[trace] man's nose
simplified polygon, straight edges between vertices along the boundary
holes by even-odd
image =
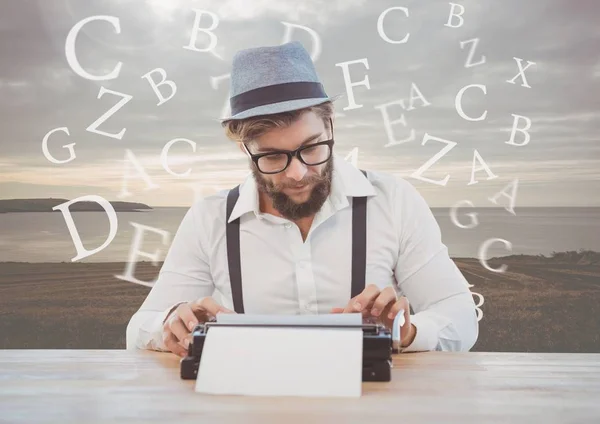
[[[285,171],[286,177],[298,181],[302,180],[307,171],[307,167],[296,157],[293,157],[291,163]]]

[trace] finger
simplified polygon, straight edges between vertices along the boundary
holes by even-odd
[[[344,311],[345,312],[361,312],[368,307],[369,303],[373,301],[379,295],[380,291],[378,287],[374,284],[370,284],[358,295],[353,298],[348,304]]]
[[[224,307],[219,304],[211,297],[204,297],[206,298],[199,299],[192,307],[195,311],[204,312],[213,317],[217,315],[219,312],[226,313],[236,313]]]
[[[186,327],[182,320],[174,318],[170,323],[169,328],[170,331],[173,335],[175,339],[182,347],[187,349],[187,347],[184,343],[186,336],[191,333]]]
[[[188,303],[184,303],[178,307],[177,311],[179,316],[189,331],[192,331],[199,322],[197,317],[191,307]]]
[[[163,342],[165,346],[168,350],[181,357],[185,357],[187,355],[187,351],[176,341],[174,335],[168,331],[163,332]]]
[[[394,319],[397,314],[400,310],[408,310],[408,299],[405,297],[400,297],[395,303],[390,310],[388,314],[388,318],[393,319]]]
[[[406,341],[406,340],[410,334],[411,330],[410,313],[405,311],[405,318],[404,323],[401,327],[400,332],[400,340],[402,345],[404,345]],[[408,313],[408,319],[406,316]]]
[[[385,325],[388,316],[396,302],[391,302],[386,305],[386,306],[380,313],[379,318],[378,316],[378,321],[384,323]]]
[[[386,287],[379,295],[375,300],[371,309],[371,316],[379,317],[386,308],[390,307],[396,302],[397,298],[396,292],[393,287]]]
[[[386,326],[390,329],[393,324],[394,320],[399,311],[403,310],[403,311],[407,312],[409,307],[408,305],[408,301],[406,297],[401,297],[396,301],[390,309],[386,317]],[[404,316],[406,317],[406,312]],[[406,324],[406,318],[405,322]]]
[[[339,307],[335,307],[331,309],[331,313],[343,313],[345,308]]]

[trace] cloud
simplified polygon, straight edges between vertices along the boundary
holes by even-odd
[[[237,150],[226,140],[217,120],[227,99],[228,80],[215,87],[210,80],[229,72],[231,58],[238,49],[283,42],[286,22],[307,26],[319,34],[323,52],[315,64],[329,93],[347,92],[338,62],[368,58],[369,67],[351,66],[351,80],[357,82],[368,76],[370,88],[358,85],[352,90],[360,109],[346,110],[348,97],[335,103],[342,115],[336,119],[336,148],[342,155],[358,146],[360,165],[405,175],[423,164],[444,146],[439,143],[420,144],[425,133],[455,141],[459,144],[432,169],[436,175],[451,171],[458,181],[468,181],[474,148],[504,179],[521,171],[536,181],[572,181],[574,187],[560,186],[570,195],[580,189],[578,183],[597,176],[600,98],[593,92],[600,70],[597,54],[600,33],[593,18],[600,7],[589,1],[575,7],[556,0],[541,4],[514,0],[492,3],[464,0],[464,24],[459,28],[448,28],[449,2],[406,1],[410,17],[389,13],[384,28],[393,39],[411,33],[407,44],[388,44],[377,34],[377,18],[385,9],[399,5],[392,1],[238,1],[136,0],[86,1],[66,0],[59,2],[18,2],[0,16],[0,32],[8,42],[0,45],[4,71],[0,80],[2,128],[0,154],[4,166],[0,165],[0,179],[31,184],[76,184],[80,178],[90,187],[120,189],[125,149],[131,149],[159,182],[172,182],[158,162],[163,145],[174,138],[185,137],[197,143],[196,155],[184,143],[173,147],[170,162],[178,172],[191,165],[197,178],[229,184],[246,169],[243,160],[235,161]],[[85,27],[77,41],[78,58],[87,71],[100,74],[111,71],[119,60],[124,64],[118,80],[94,82],[78,77],[68,66],[63,50],[67,32],[82,18],[100,14],[120,17],[121,33],[100,22]],[[417,133],[413,142],[384,149],[388,139],[381,112],[374,107],[398,99],[408,100],[413,82],[432,105],[404,111],[407,126],[393,125],[396,138],[405,138],[412,127]],[[217,56],[183,49],[189,43],[195,15],[193,8],[208,10],[219,15]],[[100,127],[110,133],[128,128],[122,141],[87,132],[87,127],[116,103],[114,95],[97,98],[101,86],[134,96],[132,100]],[[41,140],[48,130],[67,125],[72,135],[56,134],[49,144],[51,153],[61,155],[67,142],[76,142],[77,160],[63,166],[51,166],[41,152]],[[157,106],[158,98],[142,75],[160,66],[177,86],[177,94],[165,104]],[[506,145],[513,123],[512,113],[532,118],[531,142],[521,149]],[[488,94],[475,90],[465,92],[464,110],[474,117],[488,110],[486,121],[468,123],[457,114],[454,103],[457,92],[467,84],[485,84]],[[473,61],[485,54],[486,64],[465,69],[468,49],[461,49],[459,42],[474,38],[480,39]],[[505,82],[519,72],[514,56],[537,63],[525,72],[531,89]],[[298,30],[292,36],[311,50],[313,41],[308,33]],[[444,199],[463,194],[465,188],[453,183]],[[207,34],[199,34],[198,46],[207,46]],[[390,110],[391,119],[399,119],[402,109]]]

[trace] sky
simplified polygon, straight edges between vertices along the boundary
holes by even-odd
[[[225,137],[218,120],[226,111],[231,60],[239,49],[300,41],[313,56],[317,71],[329,95],[344,94],[335,103],[336,154],[349,159],[354,151],[358,167],[388,173],[409,180],[421,193],[431,207],[449,207],[466,199],[478,207],[497,207],[489,198],[517,183],[515,206],[600,206],[600,26],[600,3],[592,1],[457,1],[457,7],[446,1],[307,0],[303,1],[193,0],[21,0],[0,4],[0,198],[73,198],[86,195],[146,203],[152,206],[190,206],[197,197],[235,186],[248,175],[248,161],[239,148]],[[121,62],[118,78],[92,81],[79,75],[67,60],[66,43],[70,31],[79,21],[94,16],[118,17],[119,33],[110,22],[95,20],[83,26],[75,41],[76,58],[85,72],[98,76],[108,75]],[[175,84],[175,94],[162,104],[145,75],[160,67],[168,80]],[[96,129],[115,134],[125,129],[121,139],[85,130],[126,96],[128,100]],[[182,176],[171,175],[161,164],[161,151],[174,138],[191,141],[173,143],[168,156],[169,169]],[[521,128],[530,120],[527,144],[524,132],[515,131],[514,145],[509,143],[516,114]],[[59,164],[48,160],[41,145],[44,138],[51,130],[67,127],[70,134],[57,130],[47,140],[48,153]],[[478,85],[464,90],[461,115],[455,106],[458,92],[470,85]],[[386,109],[390,120],[396,123],[386,128],[382,104],[399,103]],[[194,29],[196,15],[201,29],[213,25],[212,35]],[[429,180],[448,180],[445,186],[418,178],[419,174]],[[343,62],[349,69],[350,87],[344,77]],[[166,99],[172,90],[164,84],[160,89]],[[390,143],[390,128],[396,140],[407,140],[396,144]],[[469,184],[475,158],[475,183]],[[196,50],[187,48],[196,35]],[[499,199],[500,207],[509,204],[507,198]],[[151,75],[157,82],[163,78],[156,72]],[[525,69],[521,77],[517,57]],[[483,169],[481,159],[493,177]]]

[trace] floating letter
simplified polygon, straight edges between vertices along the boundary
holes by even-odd
[[[461,27],[464,23],[464,20],[462,16],[464,14],[465,10],[464,6],[463,6],[459,4],[452,3],[448,3],[451,5],[451,9],[450,14],[448,21],[444,26],[450,27],[453,28],[457,28]],[[460,23],[457,25],[452,25],[452,19],[453,17],[457,17],[459,19]],[[454,13],[455,6],[456,7],[460,8],[460,12],[457,14]]]
[[[399,119],[391,122],[387,108],[396,104],[404,109],[405,107],[403,99],[399,99],[401,100],[394,101],[381,105],[375,107],[375,109],[380,109],[382,113],[384,122],[384,126],[386,130],[388,137],[388,143],[383,147],[388,147],[412,141],[415,139],[415,130],[411,129],[408,137],[404,139],[400,140],[395,140],[392,127],[393,124],[401,123],[405,127],[407,126],[404,114],[401,114]]]
[[[479,65],[480,65],[486,62],[486,58],[483,54],[480,61],[476,63],[471,63],[472,58],[473,60],[474,53],[479,41],[479,38],[475,38],[473,39],[468,40],[464,41],[461,41],[460,44],[461,49],[463,49],[465,44],[469,43],[473,43],[469,51],[466,63],[465,64],[465,68],[473,67]]]
[[[123,98],[114,106],[108,110],[108,111],[86,128],[87,131],[95,133],[101,135],[121,140],[127,128],[123,128],[118,134],[113,134],[97,130],[98,126],[102,124],[115,113],[122,108],[125,104],[129,102],[133,97],[129,95],[107,89],[102,86],[99,91],[98,98],[99,100],[105,93],[112,94]]]
[[[407,18],[409,15],[408,8],[396,6],[398,7],[391,7],[382,12],[379,16],[377,23],[377,29],[380,36],[383,40],[389,43],[394,44],[399,44],[406,43],[408,40],[410,35],[408,32],[402,40],[392,40],[385,34],[383,26],[383,22],[386,16],[390,11],[394,10],[398,10],[403,11]]]
[[[192,146],[192,149],[195,154],[196,150],[196,142],[183,138],[177,138],[168,142],[164,147],[161,154],[161,163],[164,169],[170,174],[174,176],[182,178],[188,176],[191,171],[190,167],[186,172],[178,174],[171,170],[168,164],[168,153],[171,146],[178,141],[182,141],[187,143]]]
[[[77,255],[70,260],[73,262],[94,254],[106,248],[112,241],[117,233],[118,223],[116,212],[110,203],[102,197],[95,195],[85,195],[53,207],[53,210],[60,210],[63,215],[77,252]],[[102,245],[93,250],[89,250],[85,249],[80,238],[69,209],[70,205],[78,202],[94,202],[99,204],[108,215],[110,228],[108,237]]]
[[[483,313],[481,309],[480,308],[484,303],[484,297],[480,294],[475,292],[471,292],[473,296],[474,296],[479,300],[475,301],[476,305],[477,320],[480,321],[483,317]]]
[[[515,215],[514,209],[517,192],[518,186],[518,177],[510,183],[501,191],[494,196],[489,198],[490,201],[495,204],[498,204],[497,201],[500,196],[505,196],[510,200],[510,204],[508,208],[504,208],[512,214]],[[512,191],[510,195],[506,192],[512,185]]]
[[[455,99],[455,106],[458,113],[462,118],[468,121],[480,121],[485,119],[487,115],[487,110],[478,118],[471,118],[465,114],[462,108],[462,97],[464,92],[468,89],[472,87],[476,87],[481,89],[485,94],[487,94],[485,85],[472,84],[462,88],[458,93]]]
[[[512,243],[506,240],[497,238],[487,239],[480,247],[479,252],[479,260],[483,267],[490,271],[499,273],[503,273],[508,269],[506,264],[501,265],[500,267],[495,269],[490,267],[487,262],[487,253],[490,245],[496,242],[500,242],[504,244],[509,251],[512,251]]]
[[[511,136],[510,140],[504,144],[514,145],[519,147],[524,146],[528,144],[530,140],[530,135],[528,131],[531,127],[532,121],[527,117],[514,114],[510,114],[515,118],[513,122],[513,128],[512,126]],[[525,134],[525,138],[524,142],[520,144],[516,144],[514,141],[515,136],[517,131],[521,132]],[[517,128],[518,122],[521,117],[527,122],[525,128]]]
[[[348,66],[355,63],[362,63],[368,70],[369,66],[367,58],[352,61],[337,63],[334,65],[342,67],[344,78],[345,84],[349,101],[349,105],[342,110],[346,110],[357,109],[363,107],[363,105],[357,105],[354,100],[354,97],[352,89],[352,86],[363,85],[370,89],[368,75],[366,75],[364,80],[356,83],[351,83],[350,78]]]
[[[70,136],[69,131],[67,127],[60,127],[52,130],[47,133],[44,137],[42,143],[42,148],[44,156],[51,162],[57,164],[67,163],[75,159],[76,155],[73,146],[77,143],[72,143],[61,146],[67,149],[70,155],[68,159],[62,160],[58,160],[51,155],[48,149],[47,143],[50,136],[55,132],[61,131],[65,133]]]
[[[413,106],[413,101],[420,98],[423,103],[422,107],[426,107],[430,105],[431,104],[427,101],[419,90],[414,81],[411,85],[410,97],[409,102],[409,107],[405,110],[410,111],[416,108]],[[416,92],[416,96],[415,97],[414,92]]]
[[[152,189],[160,187],[151,181],[149,176],[146,172],[133,153],[130,149],[125,149],[125,161],[126,165],[125,170],[125,174],[123,179],[123,183],[121,192],[116,196],[119,198],[124,198],[128,197],[132,195],[127,189],[127,181],[130,175],[129,172],[129,163],[133,164],[135,168],[147,185],[145,191]]]
[[[411,174],[411,177],[422,181],[432,183],[437,185],[446,186],[447,183],[451,175],[447,175],[443,180],[433,180],[422,176],[422,173],[426,171],[442,157],[448,152],[454,148],[458,144],[455,142],[436,137],[430,135],[426,133],[423,138],[422,145],[425,145],[428,140],[434,140],[442,142],[448,144],[444,148],[417,170]]]
[[[358,166],[358,151],[359,151],[358,147],[354,147],[349,153],[344,159],[344,160],[348,161],[350,158],[350,163],[355,167],[357,168]]]
[[[476,149],[475,148],[474,153],[472,168],[471,181],[467,184],[470,185],[476,184],[479,182],[474,180],[474,173],[482,170],[485,170],[489,177],[486,179],[489,180],[497,178],[497,176],[493,174]],[[478,161],[482,166],[476,169],[474,164]]]
[[[226,80],[230,79],[230,75],[229,73],[216,77],[210,77],[210,83],[213,89],[218,89],[218,85],[221,80]],[[230,103],[229,99],[230,95],[230,90],[228,90],[228,92],[224,108],[222,110],[222,117],[229,116],[230,114]]]
[[[75,51],[75,44],[77,36],[83,26],[92,21],[99,20],[106,21],[112,24],[117,34],[120,34],[120,29],[119,18],[112,16],[91,16],[80,21],[76,24],[73,27],[69,32],[66,39],[65,50],[66,58],[69,65],[74,72],[83,78],[94,81],[110,80],[118,77],[122,66],[122,62],[118,62],[112,72],[103,76],[96,76],[89,73],[84,70],[79,63]]]
[[[217,15],[209,11],[205,11],[197,9],[192,9],[195,13],[194,27],[192,31],[192,35],[189,44],[182,48],[198,52],[209,52],[215,48],[217,44],[218,40],[216,35],[212,31],[216,29],[219,23],[219,19]],[[197,37],[200,30],[208,35],[210,39],[210,43],[208,47],[204,49],[198,49],[196,46]],[[200,21],[203,14],[207,14],[212,20],[212,25],[208,28],[200,28]]]
[[[477,218],[478,214],[476,212],[472,212],[465,215],[471,218],[471,223],[467,225],[464,225],[459,222],[456,213],[458,208],[464,203],[473,208],[474,206],[472,202],[467,200],[462,200],[464,201],[460,201],[453,206],[450,211],[450,216],[451,220],[457,228],[467,229],[471,229],[477,227],[479,223]]]
[[[321,45],[321,40],[317,32],[310,28],[300,25],[281,21],[283,25],[284,24],[286,29],[282,43],[283,44],[290,42],[292,39],[292,33],[294,28],[302,29],[308,33],[312,37],[313,43],[313,47],[312,52],[310,55],[313,62],[316,62],[320,56],[322,48]]]
[[[158,234],[162,237],[162,244],[166,246],[169,244],[170,237],[170,233],[164,230],[139,224],[134,222],[129,222],[135,229],[135,233],[133,242],[130,248],[128,260],[124,274],[120,275],[114,275],[117,279],[149,287],[154,285],[155,281],[149,282],[143,281],[138,279],[134,276],[137,260],[139,256],[146,258],[151,259],[153,265],[157,267],[160,256],[160,250],[158,249],[153,253],[149,253],[139,250],[142,244],[145,231],[151,231]]]
[[[512,57],[517,61],[518,69],[519,67],[519,72],[515,77],[510,80],[505,81],[512,84],[515,84],[515,81],[520,75],[522,79],[522,84],[521,86],[529,88],[531,88],[527,83],[524,72],[530,65],[535,65],[535,63],[533,62],[528,61],[524,69],[522,66],[522,59],[516,57]]]
[[[156,68],[143,76],[142,78],[146,78],[150,84],[153,90],[159,99],[157,106],[159,106],[164,103],[171,99],[175,94],[177,89],[175,83],[170,80],[166,80],[166,72],[161,68]],[[168,85],[171,89],[171,93],[168,98],[164,98],[158,88],[159,86],[164,84]],[[155,72],[157,72],[161,75],[162,79],[158,84],[152,79],[150,75]]]

